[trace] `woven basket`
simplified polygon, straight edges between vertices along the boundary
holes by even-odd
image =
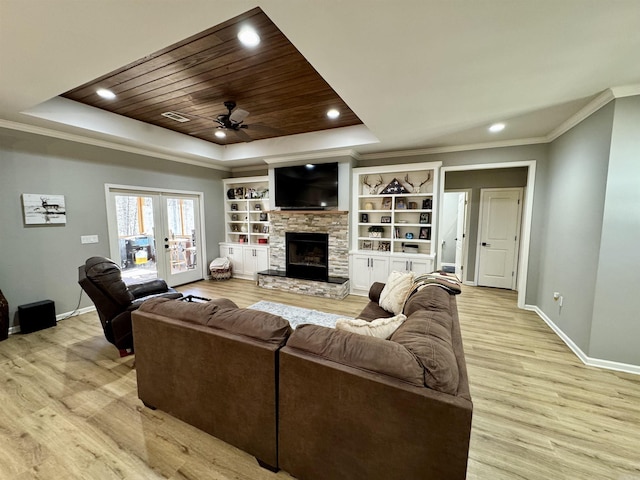
[[[231,278],[232,274],[232,270],[231,265],[227,268],[214,268],[210,269],[210,272],[212,280],[227,280]]]

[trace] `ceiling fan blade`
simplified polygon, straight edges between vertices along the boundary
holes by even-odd
[[[238,138],[244,142],[252,142],[253,140],[244,130],[240,129],[233,129],[230,131],[232,131],[236,134]]]
[[[230,114],[229,119],[233,124],[239,124],[243,122],[245,118],[249,115],[249,112],[245,110],[237,108]]]

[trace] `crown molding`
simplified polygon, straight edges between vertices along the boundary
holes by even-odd
[[[4,128],[73,142],[136,154],[156,158],[212,169],[226,172],[230,172],[230,168],[211,164],[192,159],[153,151],[102,140],[90,138],[79,135],[68,133],[31,125],[0,119],[0,128]]]
[[[344,149],[342,150],[329,151],[327,152],[321,151],[308,153],[297,155],[282,156],[278,157],[264,158],[263,161],[268,165],[280,163],[288,163],[296,161],[311,160],[349,156],[356,160],[360,160],[362,155],[351,149]]]
[[[634,84],[630,85],[613,87],[611,89],[615,98],[622,98],[632,96],[640,95],[640,84]]]
[[[612,89],[607,89],[590,102],[580,110],[546,135],[547,143],[551,142],[577,125],[616,98]]]
[[[533,137],[527,138],[502,141],[443,147],[435,147],[422,149],[376,153],[360,155],[363,161],[382,159],[397,158],[410,156],[431,155],[436,154],[451,153],[463,151],[487,149],[509,147],[545,143],[547,142],[546,137]]]

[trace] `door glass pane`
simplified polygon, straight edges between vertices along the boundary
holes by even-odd
[[[195,213],[195,201],[192,199],[174,198],[167,198],[167,218],[169,235],[170,265],[172,275],[181,272],[189,270],[193,270],[197,268],[197,260],[195,240],[197,238],[196,234]]]
[[[153,199],[149,197],[125,195],[115,195],[116,217],[117,221],[120,261],[123,279],[128,283],[136,283],[157,278],[156,257],[154,234]]]

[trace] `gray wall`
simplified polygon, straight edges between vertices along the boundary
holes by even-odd
[[[539,260],[540,272],[536,304],[583,352],[588,353],[593,309],[593,301],[597,276],[603,213],[606,188],[614,104],[612,102],[552,142],[549,153],[549,162],[545,180],[547,190],[545,208],[546,221],[542,239],[542,251]],[[553,300],[553,292],[560,292],[564,298],[563,307]]]
[[[594,358],[608,359],[640,366],[640,96],[616,100],[611,140],[611,149],[608,165],[606,195],[604,207],[593,311],[593,321],[591,325],[589,355]]]
[[[15,131],[0,129],[0,229],[0,288],[8,299],[12,318],[18,305],[46,299],[54,300],[58,314],[75,310],[81,290],[77,282],[77,269],[89,256],[100,255],[109,256],[105,195],[105,183],[204,192],[204,204],[208,261],[218,255],[218,242],[223,240],[222,193],[221,178],[228,175],[216,170],[172,162]],[[25,226],[22,219],[21,193],[64,194],[67,210],[67,224],[59,226]],[[98,244],[80,244],[80,235],[98,234]],[[81,307],[93,305],[84,295]]]

